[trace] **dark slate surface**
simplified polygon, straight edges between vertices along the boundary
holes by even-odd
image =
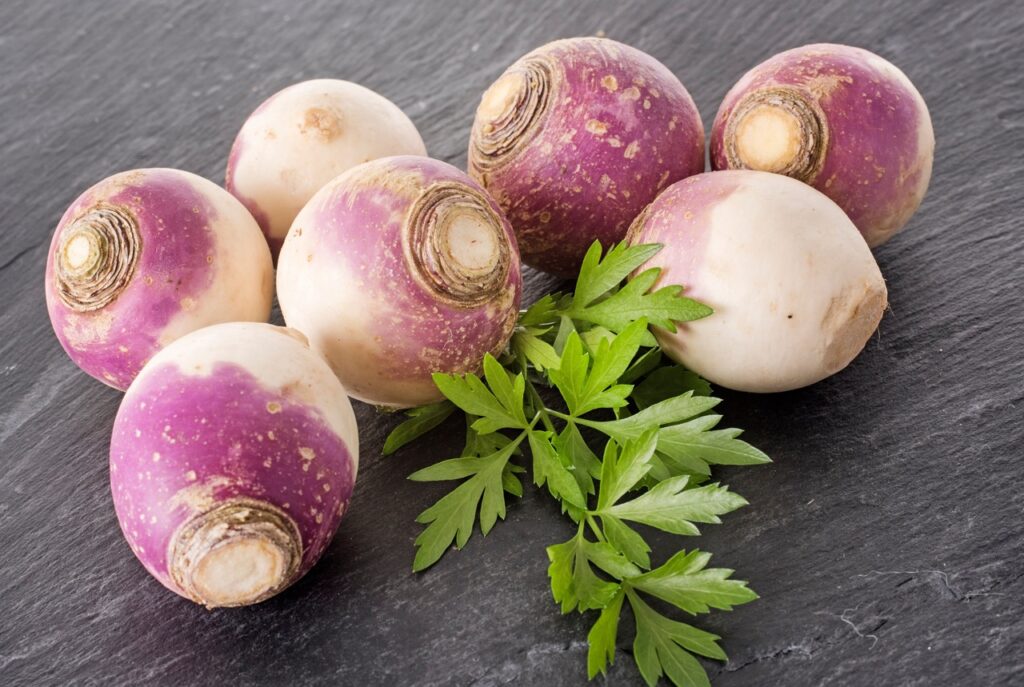
[[[770,2],[557,4],[380,2],[369,5],[219,2],[71,3],[4,0],[0,11],[0,386],[0,684],[306,684],[529,685],[584,684],[586,618],[559,616],[546,587],[544,545],[565,539],[570,529],[550,501],[533,491],[510,509],[508,521],[418,578],[410,574],[416,516],[443,488],[407,482],[406,474],[458,450],[460,427],[387,460],[377,455],[393,419],[358,406],[364,458],[352,510],[324,560],[301,584],[259,607],[210,613],[167,592],[143,572],[118,532],[107,481],[107,441],[120,396],[77,371],[52,336],[43,303],[42,274],[50,234],[64,208],[86,186],[115,171],[148,166],[179,166],[220,182],[230,142],[247,113],[269,94],[294,81],[327,75],[362,82],[398,102],[417,123],[433,155],[461,166],[472,115],[480,92],[517,56],[551,39],[601,31],[656,55],[685,81],[709,125],[722,95],[747,68],[779,50],[814,41],[848,42],[880,52],[908,72],[930,104],[939,144],[928,200],[906,231],[876,253],[890,285],[891,310],[864,354],[845,373],[805,391],[768,397],[726,394],[725,414],[776,460],[770,467],[729,471],[724,476],[753,503],[699,541],[761,593],[762,600],[730,614],[712,615],[702,626],[724,635],[729,664],[707,664],[716,685],[1024,685],[1024,499],[1020,485],[1024,455],[1024,255],[1022,231],[1024,13],[1010,1],[959,3],[901,0],[883,3],[811,2],[801,6]],[[608,684],[640,684],[629,655],[621,649]],[[533,293],[550,283],[532,274]]]

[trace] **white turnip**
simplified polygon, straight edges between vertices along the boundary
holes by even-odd
[[[202,329],[177,340],[154,357],[128,389],[116,417],[110,450],[111,488],[119,522],[134,553],[152,575],[172,591],[209,607],[253,604],[272,596],[300,578],[316,563],[333,536],[351,498],[358,464],[358,438],[353,410],[341,384],[297,332],[265,324],[227,323]]]
[[[576,274],[588,247],[597,239],[607,246],[622,240],[633,218],[667,185],[704,170],[704,131],[700,116],[687,90],[665,66],[647,54],[617,42],[599,38],[580,38],[554,41],[520,58],[483,94],[472,129],[468,156],[470,172],[496,199],[515,229],[524,263],[565,277]]]
[[[113,175],[84,192],[64,214],[53,236],[46,269],[46,299],[51,322],[58,339],[73,361],[88,374],[115,388],[126,389],[140,369],[157,351],[185,333],[211,324],[228,321],[267,321],[270,312],[273,288],[273,268],[270,254],[255,221],[235,198],[211,182],[190,173],[171,169],[141,169]]]
[[[314,348],[323,354],[351,396],[381,406],[410,407],[438,400],[442,397],[432,380],[432,372],[462,373],[478,370],[486,353],[500,354],[510,338],[516,322],[521,290],[519,255],[511,228],[492,199],[469,177],[448,164],[424,157],[400,156],[365,163],[346,172],[321,189],[298,215],[281,250],[277,279],[279,302],[287,324],[305,334]]]
[[[254,111],[242,126],[231,149],[226,174],[226,188],[243,202],[260,224],[275,257],[294,218],[316,191],[333,178],[355,165],[382,157],[398,155],[426,155],[424,144],[414,124],[395,104],[375,92],[357,84],[341,80],[317,79],[292,85],[270,97]]]
[[[871,246],[880,245],[902,228],[918,208],[930,182],[935,140],[927,105],[915,87],[899,69],[879,56],[865,50],[844,45],[816,44],[782,52],[750,70],[727,94],[716,117],[711,136],[711,160],[714,169],[754,169],[784,174],[808,183],[834,200],[849,216]]]
[[[813,188],[786,176],[764,172],[737,170],[701,174],[676,183],[660,195],[638,218],[630,230],[630,241],[637,244],[656,243],[665,245],[643,268],[661,267],[660,283],[684,285],[687,295],[714,308],[713,316],[679,325],[676,333],[656,328],[654,333],[666,354],[716,384],[732,389],[755,392],[778,392],[810,385],[846,367],[858,354],[877,327],[887,304],[887,288],[872,254],[855,227],[835,203]]]

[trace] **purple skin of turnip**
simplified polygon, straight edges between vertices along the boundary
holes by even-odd
[[[749,392],[779,392],[810,385],[845,368],[859,353],[879,324],[887,303],[887,290],[877,263],[852,222],[832,200],[805,184],[782,175],[746,170],[710,172],[688,178],[666,189],[637,219],[628,233],[631,244],[663,244],[663,249],[641,268],[661,267],[660,283],[684,285],[687,295],[715,309],[712,317],[680,324],[676,332],[653,329],[665,354],[722,387]]]
[[[67,209],[53,236],[46,269],[46,301],[53,329],[65,350],[81,369],[109,386],[124,390],[154,353],[182,335],[211,324],[228,321],[265,321],[269,318],[273,287],[273,269],[270,254],[254,219],[238,201],[217,185],[193,174],[173,169],[143,169],[116,174],[88,189]]]
[[[369,160],[398,155],[426,155],[425,146],[415,126],[397,106],[382,96],[358,84],[334,79],[317,79],[292,85],[273,95],[258,107],[244,123],[232,146],[226,173],[226,188],[247,207],[260,224],[275,258],[295,216],[319,188],[349,168]]]
[[[935,140],[928,109],[919,92],[902,72],[883,58],[860,48],[831,44],[814,44],[777,54],[748,72],[727,94],[714,121],[711,138],[711,159],[713,169],[753,169],[784,174],[810,184],[830,197],[845,211],[871,247],[881,245],[906,224],[922,202],[931,176]]]
[[[208,327],[182,337],[156,355],[129,387],[116,417],[110,450],[111,489],[119,522],[130,547],[148,571],[170,590],[208,607],[249,605],[271,597],[303,576],[315,564],[331,540],[352,496],[358,462],[358,439],[355,418],[345,391],[320,357],[310,350],[301,334],[285,328],[255,323],[228,323]]]
[[[664,65],[643,52],[606,38],[575,38],[548,43],[518,60],[483,94],[472,129],[468,156],[470,172],[496,199],[515,229],[524,263],[561,276],[576,275],[588,247],[597,239],[607,246],[622,240],[632,220],[661,190],[676,181],[704,170],[704,129],[696,106],[684,86]]]
[[[492,198],[465,174],[445,163],[423,157],[401,156],[369,162],[351,169],[322,188],[298,215],[281,250],[277,277],[278,297],[287,325],[304,333],[328,362],[351,396],[379,406],[412,407],[442,399],[432,379],[433,372],[462,373],[478,371],[485,353],[499,354],[507,344],[516,323],[522,285],[518,250],[512,230]]]

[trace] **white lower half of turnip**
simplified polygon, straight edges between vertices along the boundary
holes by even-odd
[[[120,525],[134,553],[152,575],[174,592],[209,607],[249,605],[269,598],[300,578],[315,564],[332,538],[350,501],[358,465],[358,436],[352,407],[343,389],[322,359],[309,349],[303,336],[292,330],[256,323],[231,323],[205,328],[179,339],[155,356],[129,387],[116,417],[110,450],[111,488]]]
[[[462,172],[445,163],[421,157],[402,156],[378,160],[353,168],[321,189],[297,217],[281,251],[277,279],[279,301],[287,325],[305,333],[313,347],[323,354],[352,397],[381,406],[411,407],[442,399],[431,378],[433,372],[460,373],[478,371],[486,353],[499,354],[507,344],[516,322],[521,290],[519,255],[511,228],[487,193]]]
[[[688,178],[670,187],[638,217],[629,234],[632,243],[661,243],[665,247],[644,266],[662,268],[661,284],[683,284],[687,295],[714,308],[713,316],[679,325],[676,333],[654,329],[659,342],[668,355],[721,387],[754,392],[777,392],[799,388],[816,382],[843,369],[857,356],[877,327],[887,304],[887,289],[876,262],[856,228],[836,204],[810,186],[781,175],[752,171],[710,172]]]

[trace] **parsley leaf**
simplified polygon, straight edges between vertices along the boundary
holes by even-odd
[[[507,428],[523,429],[528,425],[522,403],[526,383],[521,373],[510,380],[510,376],[492,355],[486,354],[484,360],[484,371],[490,390],[476,374],[460,375],[435,373],[432,379],[445,396],[465,412],[478,416],[472,427],[479,433],[486,434]]]
[[[712,309],[694,300],[682,296],[682,286],[666,286],[650,293],[660,274],[660,269],[654,268],[645,271],[625,284],[622,288],[606,298],[590,305],[583,305],[581,301],[575,299],[568,314],[575,319],[602,326],[614,332],[620,332],[630,323],[643,316],[652,324],[674,332],[676,328],[675,323],[696,320],[712,314]]]
[[[758,598],[745,581],[728,579],[734,571],[728,569],[706,568],[712,555],[698,550],[680,551],[659,568],[628,580],[632,587],[661,599],[693,615],[708,613],[711,608],[729,611],[735,606],[750,602]]]
[[[677,685],[710,687],[710,682],[703,668],[690,652],[725,661],[726,655],[717,644],[718,636],[698,629],[687,624],[672,620],[655,611],[628,587],[626,591],[636,622],[636,636],[634,642],[634,658],[645,681],[652,687],[656,685],[661,676],[665,675]]]
[[[383,455],[390,455],[402,447],[438,426],[455,411],[455,406],[450,402],[446,400],[406,411],[409,418],[394,428],[387,438],[382,451]]]
[[[441,558],[454,539],[456,548],[461,549],[468,541],[472,533],[479,505],[480,529],[485,536],[499,517],[503,519],[506,513],[504,495],[506,488],[506,467],[511,456],[525,434],[492,455],[479,458],[456,458],[419,471],[409,477],[415,481],[431,481],[453,479],[465,476],[469,478],[417,517],[417,522],[428,525],[415,541],[417,550],[413,565],[414,572],[424,570]]]
[[[695,396],[710,396],[712,392],[710,384],[698,375],[679,365],[658,368],[650,373],[642,382],[635,386],[632,396],[638,407],[642,409],[659,402],[691,390]]]
[[[645,263],[662,249],[661,244],[649,244],[632,246],[624,242],[611,247],[602,259],[600,242],[596,241],[589,248],[582,263],[575,288],[573,305],[577,308],[584,308],[617,286],[633,271]]]
[[[615,646],[618,630],[618,623],[624,596],[624,591],[620,588],[601,611],[600,615],[588,634],[588,678],[592,679],[599,673],[605,674],[607,666],[614,662]]]
[[[693,522],[717,524],[721,522],[718,516],[733,511],[747,504],[747,500],[716,483],[688,489],[689,475],[684,475],[664,480],[645,493],[629,501],[599,508],[595,513],[599,515],[607,514],[620,519],[640,523],[679,535],[698,535],[699,531]]]

